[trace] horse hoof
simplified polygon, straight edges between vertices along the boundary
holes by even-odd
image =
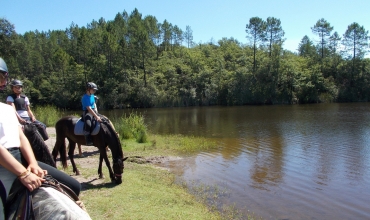
[[[99,175],[99,179],[104,179],[104,175]]]

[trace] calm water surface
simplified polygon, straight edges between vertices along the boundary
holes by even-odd
[[[163,165],[169,168],[187,182],[220,186],[228,192],[220,198],[223,204],[233,205],[243,213],[252,213],[265,219],[370,219],[370,103],[357,103],[355,104],[330,104],[279,106],[257,106],[151,109],[142,111],[151,132],[161,134],[177,134],[201,136],[217,141],[219,148],[208,152],[203,152],[193,157],[180,161],[171,162]]]

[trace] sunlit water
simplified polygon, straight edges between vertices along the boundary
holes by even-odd
[[[161,134],[179,134],[201,136],[217,141],[219,148],[208,152],[203,152],[193,157],[164,164],[181,178],[190,183],[218,186],[227,192],[219,198],[222,204],[232,205],[244,213],[252,213],[265,219],[370,219],[370,103],[356,103],[354,104],[325,104],[282,106],[207,107],[201,108],[179,108],[142,110],[151,132]],[[113,114],[121,114],[117,111]]]

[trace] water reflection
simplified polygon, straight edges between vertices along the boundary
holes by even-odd
[[[370,150],[369,103],[356,103],[354,104],[334,104],[279,106],[210,107],[204,108],[183,108],[142,110],[146,121],[153,133],[166,134],[178,134],[200,136],[215,140],[220,144],[218,151],[204,152],[186,160],[165,164],[185,180],[223,186],[230,190],[230,195],[222,199],[225,204],[235,204],[242,212],[249,210],[266,219],[370,219],[369,203],[370,199]]]

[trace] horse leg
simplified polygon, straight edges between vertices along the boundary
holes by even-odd
[[[106,147],[102,148],[100,148],[100,165],[102,161],[103,158],[104,160],[106,165],[109,171],[109,174],[112,182],[115,181],[115,177],[112,169],[110,165],[110,164],[106,151]]]
[[[78,144],[79,156],[82,157],[83,155],[82,156],[82,151],[81,144]]]
[[[100,153],[99,160],[98,174],[100,179],[103,179],[104,177],[103,173],[102,172],[102,165],[103,157],[102,153]]]
[[[108,168],[111,181],[113,182],[115,181],[115,177],[112,169],[110,165],[109,159],[108,158],[106,153],[104,158],[106,165]]]
[[[74,161],[74,152],[76,144],[76,143],[71,140],[69,140],[69,148],[68,155],[70,159],[73,169],[73,171],[76,175],[80,175],[80,173]]]

